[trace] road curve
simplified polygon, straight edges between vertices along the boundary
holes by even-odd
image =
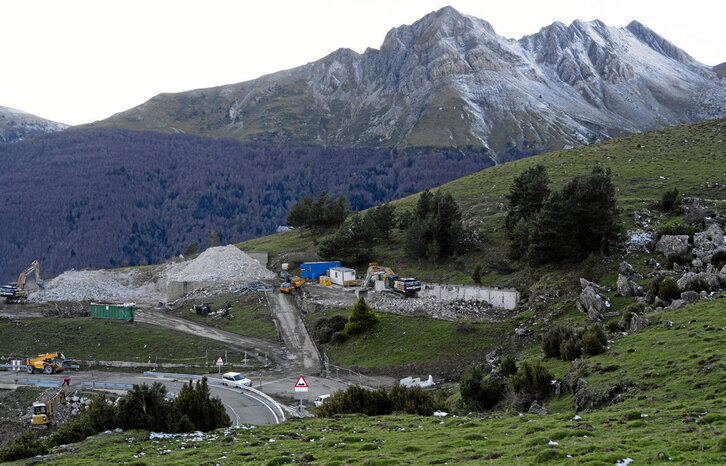
[[[93,371],[81,371],[68,374],[38,375],[31,376],[24,373],[17,374],[10,371],[0,371],[0,383],[8,387],[15,385],[15,379],[32,379],[62,383],[64,377],[71,376],[71,386],[66,388],[67,393],[71,393],[76,390],[89,390],[85,385],[82,389],[81,383],[93,381],[97,383],[136,384],[145,384],[150,385],[158,381],[165,385],[169,393],[178,394],[184,384],[188,384],[190,379],[167,377],[162,378],[129,373],[112,373]],[[277,407],[263,397],[243,390],[221,386],[214,377],[208,377],[209,387],[212,395],[220,398],[224,405],[233,425],[250,424],[258,425],[275,424],[284,421]],[[28,385],[26,382],[20,385]]]

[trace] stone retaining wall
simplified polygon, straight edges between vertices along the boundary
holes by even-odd
[[[515,308],[519,302],[520,296],[519,292],[513,289],[503,289],[495,287],[481,287],[466,285],[447,285],[428,283],[424,283],[418,296],[425,297],[433,297],[443,301],[448,301],[463,300],[467,301],[474,300],[485,301],[493,306],[510,310]]]

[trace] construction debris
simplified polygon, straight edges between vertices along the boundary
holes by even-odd
[[[273,286],[267,283],[258,280],[254,280],[245,283],[235,291],[241,294],[246,294],[254,292],[271,292],[274,290]]]

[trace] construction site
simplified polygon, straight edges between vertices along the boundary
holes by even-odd
[[[174,390],[187,378],[208,374],[212,382],[224,371],[240,371],[252,375],[258,389],[280,402],[281,412],[295,403],[285,381],[303,373],[316,382],[308,401],[354,384],[370,387],[390,386],[403,380],[426,380],[433,385],[435,379],[429,374],[393,373],[386,376],[370,376],[332,364],[309,334],[310,318],[331,309],[349,309],[361,296],[377,312],[458,322],[498,322],[511,317],[520,297],[516,290],[467,286],[437,285],[399,276],[388,266],[371,263],[363,274],[338,262],[281,263],[274,271],[267,268],[267,253],[245,253],[234,245],[210,248],[192,259],[177,257],[161,265],[107,270],[70,270],[44,282],[38,260],[22,271],[17,281],[3,287],[4,299],[0,306],[0,322],[12,323],[19,333],[36,319],[50,318],[66,324],[99,321],[123,327],[104,327],[104,331],[141,325],[169,332],[162,340],[186,343],[195,338],[209,342],[203,354],[185,358],[164,353],[133,358],[90,350],[82,341],[73,346],[74,330],[64,336],[77,355],[61,347],[45,348],[48,342],[36,341],[33,345],[12,347],[13,331],[3,330],[5,345],[0,348],[4,372],[0,371],[0,388],[20,390],[15,398],[5,390],[0,391],[7,400],[14,399],[14,409],[0,413],[6,425],[19,427],[40,423],[43,414],[57,423],[75,410],[81,409],[85,399],[97,388],[122,395],[144,372],[146,378],[172,374],[163,380]],[[265,412],[242,420],[232,407],[240,422],[273,423],[269,406]],[[143,348],[158,346],[160,339],[146,339]],[[75,408],[67,409],[67,398],[78,398]],[[83,386],[64,387],[67,378]],[[254,317],[241,310],[254,308]],[[104,349],[103,336],[96,345]]]

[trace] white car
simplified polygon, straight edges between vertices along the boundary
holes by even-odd
[[[320,407],[326,400],[330,398],[331,395],[329,394],[323,394],[325,395],[321,395],[314,400],[314,403],[315,407]]]
[[[252,380],[239,373],[235,372],[227,372],[222,375],[222,385],[228,386],[239,387],[246,386],[250,388],[253,384]]]

